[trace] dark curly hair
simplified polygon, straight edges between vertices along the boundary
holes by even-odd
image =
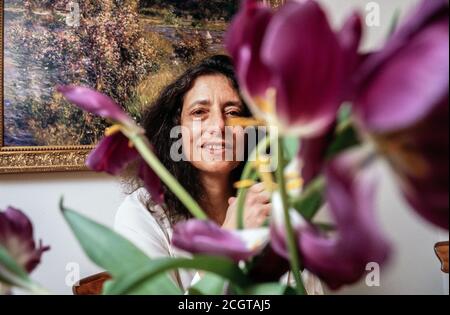
[[[199,179],[199,172],[190,162],[183,159],[180,161],[173,161],[170,156],[170,151],[172,144],[178,140],[170,137],[170,132],[173,127],[180,125],[181,121],[181,114],[184,98],[187,93],[193,86],[197,78],[207,75],[223,75],[228,79],[234,89],[239,93],[238,84],[235,75],[231,58],[225,55],[215,55],[201,61],[200,63],[188,69],[172,83],[163,89],[156,101],[147,108],[142,117],[141,124],[145,130],[147,136],[154,147],[155,153],[164,165],[193,197],[197,201],[201,200],[204,196],[204,190]],[[171,223],[175,223],[180,218],[186,219],[190,218],[190,213],[173,193],[163,184],[164,199],[165,201],[165,211]],[[238,180],[241,174],[244,162],[231,173],[232,180]],[[247,106],[241,97],[244,108],[243,116],[251,116]]]

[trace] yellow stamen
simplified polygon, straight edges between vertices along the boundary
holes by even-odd
[[[285,178],[288,179],[295,179],[299,178],[299,174],[297,172],[293,171],[291,172],[286,172],[285,174]]]
[[[274,181],[273,176],[271,172],[260,172],[260,176],[263,183],[267,191],[271,192],[277,189],[277,185]]]
[[[229,126],[241,126],[245,127],[250,126],[263,126],[265,125],[265,121],[260,119],[251,118],[243,117],[237,117],[235,118],[228,118],[226,124]]]
[[[255,184],[256,182],[253,180],[249,179],[245,179],[245,180],[238,181],[234,183],[234,188],[239,189],[244,188],[248,188]]]
[[[116,124],[111,126],[107,128],[106,127],[105,134],[106,136],[110,136],[116,133],[121,131],[122,129],[122,125],[118,124]]]
[[[254,168],[260,168],[265,167],[270,164],[270,159],[266,158],[261,158],[252,162]]]
[[[287,190],[294,190],[302,187],[303,185],[303,180],[301,178],[297,178],[297,179],[290,180],[286,185]]]
[[[266,96],[262,98],[263,97],[255,97],[255,102],[257,106],[261,109],[261,111],[267,114],[274,115],[275,113],[276,92],[277,91],[273,88],[269,88],[266,93]]]

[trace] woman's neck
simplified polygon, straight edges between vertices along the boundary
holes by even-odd
[[[220,225],[221,225],[225,219],[228,207],[228,199],[233,196],[233,190],[231,182],[230,184],[229,176],[205,174],[202,174],[200,179],[203,186],[205,194],[204,198],[200,202],[200,204],[207,214],[210,219]]]

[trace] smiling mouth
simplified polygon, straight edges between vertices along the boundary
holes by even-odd
[[[202,145],[201,146],[202,149],[206,150],[211,153],[219,153],[223,152],[227,149],[232,149],[232,146],[224,142],[220,143],[205,143]]]

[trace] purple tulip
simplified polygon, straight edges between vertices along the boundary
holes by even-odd
[[[107,118],[127,126],[135,125],[133,121],[123,110],[117,103],[107,96],[97,91],[87,87],[77,86],[58,86],[57,91],[63,94],[67,100],[83,110],[105,118]]]
[[[97,146],[89,155],[86,161],[87,166],[91,169],[97,172],[105,172],[114,175],[118,175],[131,163],[136,163],[138,170],[138,176],[143,180],[145,187],[149,192],[156,203],[163,203],[163,196],[161,183],[158,176],[154,172],[141,157],[138,152],[130,143],[129,139],[121,132],[114,132],[100,140]],[[61,93],[71,102],[83,110],[93,113],[102,117],[112,119],[123,126],[140,132],[139,128],[131,118],[122,110],[120,106],[107,96],[89,88],[74,86],[60,86],[56,89]]]
[[[358,88],[355,103],[355,108],[365,128],[373,132],[388,132],[408,127],[425,117],[448,92],[449,60],[448,2],[443,0],[423,1],[411,18],[390,38],[381,51],[373,54],[364,61],[356,75],[358,82]]]
[[[139,178],[143,181],[145,187],[152,197],[153,201],[158,204],[164,204],[164,192],[161,183],[160,179],[158,176],[149,166],[143,159],[139,157],[139,165],[138,174]]]
[[[260,99],[265,99],[270,104],[271,100],[268,93],[273,87],[276,91],[275,108],[277,115],[275,119],[289,126],[291,132],[306,136],[317,136],[324,132],[333,121],[350,83],[347,78],[350,71],[356,64],[358,57],[356,52],[361,34],[360,20],[355,14],[351,17],[339,34],[333,32],[323,11],[315,1],[300,2],[294,1],[287,2],[282,8],[275,13],[253,0],[248,0],[232,23],[226,39],[226,45],[234,59],[241,87],[245,93],[255,100],[254,104],[260,104]],[[271,110],[260,108],[254,112],[266,112]]]
[[[449,6],[447,0],[422,1],[412,16],[397,30],[380,51],[369,56],[361,65],[355,76],[357,87],[354,104],[358,121],[365,133],[369,133],[390,162],[395,172],[399,175],[406,198],[415,209],[428,220],[444,228],[449,229],[449,198],[448,161],[449,157],[448,118],[449,60]]]
[[[271,74],[268,68],[261,59],[260,50],[269,24],[274,14],[271,9],[262,5],[259,1],[250,0],[243,2],[243,6],[240,12],[236,16],[230,26],[226,35],[226,45],[229,52],[233,56],[241,88],[247,91],[252,96],[265,97],[267,90],[271,83]]]
[[[0,246],[4,247],[14,260],[28,272],[32,272],[40,262],[42,253],[50,249],[50,246],[43,246],[40,240],[37,247],[33,239],[33,229],[32,224],[27,216],[21,211],[12,207],[8,207],[5,211],[0,211]]]
[[[373,262],[382,265],[387,261],[390,251],[390,247],[378,227],[374,214],[375,175],[371,174],[372,169],[357,169],[361,163],[360,153],[351,151],[336,158],[327,165],[325,172],[327,180],[327,198],[330,210],[337,229],[335,236],[328,236],[321,233],[310,223],[303,220],[297,212],[292,211],[293,225],[296,231],[301,261],[304,267],[319,277],[332,289],[337,289],[346,284],[351,284],[359,280],[366,272],[366,264]],[[287,252],[284,231],[279,219],[274,221],[271,227],[272,232],[271,243],[276,252],[286,258],[290,257]],[[274,200],[274,212],[276,208]]]
[[[376,136],[375,138],[380,150],[387,160],[396,174],[402,191],[406,199],[410,204],[422,217],[444,229],[449,229],[449,147],[448,118],[449,112],[448,95],[436,107],[427,118],[407,129]]]
[[[325,159],[327,150],[332,141],[335,131],[336,124],[331,124],[326,132],[323,134],[313,138],[302,139],[301,142],[300,149],[298,153],[298,158],[301,162],[301,168],[300,172],[303,180],[303,185],[306,187],[321,171],[325,163]]]
[[[109,136],[105,136],[97,145],[95,149],[90,153],[86,161],[86,165],[91,169],[97,172],[106,172],[112,175],[117,175],[131,162],[135,160],[139,157],[137,150],[129,145],[129,139],[119,131]]]
[[[243,260],[247,260],[259,253],[267,242],[268,233],[267,229],[260,229],[237,231],[231,231],[220,228],[218,225],[210,221],[192,219],[175,225],[172,238],[172,244],[181,249],[194,254],[202,254],[228,257],[236,262]]]

